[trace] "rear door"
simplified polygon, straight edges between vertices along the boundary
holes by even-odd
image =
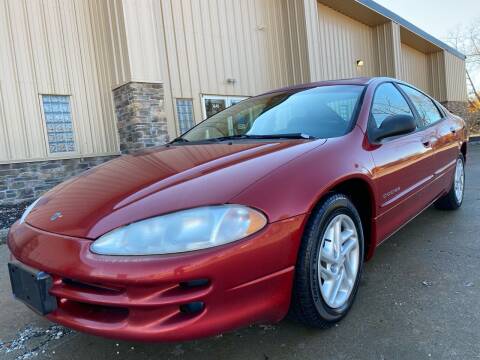
[[[399,86],[405,93],[412,102],[419,117],[421,126],[433,134],[434,142],[431,144],[435,153],[435,167],[434,171],[435,179],[432,189],[433,192],[439,192],[450,186],[457,157],[459,153],[459,147],[458,138],[460,130],[458,125],[453,119],[448,116],[427,96],[414,88],[401,84]]]
[[[432,146],[435,140],[435,133],[430,129],[419,129],[417,131],[404,135],[385,139],[372,147],[371,153],[375,166],[373,170],[374,183],[380,200],[377,206],[377,239],[382,241],[419,212],[434,198],[425,190],[432,182],[435,165],[434,152]],[[392,82],[380,84],[377,88],[372,103],[369,124],[369,132],[379,127],[384,120],[391,115],[403,114],[418,117],[404,96]]]

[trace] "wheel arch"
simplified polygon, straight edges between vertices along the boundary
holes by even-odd
[[[329,193],[341,193],[347,196],[353,203],[360,215],[364,234],[365,246],[365,260],[369,260],[373,255],[376,246],[375,235],[375,224],[374,219],[376,215],[376,200],[372,182],[368,177],[362,174],[355,174],[338,180],[325,189],[313,205],[311,212],[314,210]]]
[[[464,159],[464,162],[466,162],[467,158],[467,142],[464,142],[461,146],[460,150],[463,155]]]

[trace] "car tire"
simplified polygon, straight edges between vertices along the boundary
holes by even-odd
[[[465,185],[465,172],[464,168],[465,160],[463,154],[460,154],[457,161],[451,187],[447,194],[438,199],[435,203],[435,208],[443,210],[455,210],[461,207],[463,202]],[[461,187],[461,190],[458,188]]]
[[[354,301],[359,285],[363,269],[364,249],[364,239],[361,219],[357,210],[347,196],[332,192],[315,207],[306,226],[299,251],[296,266],[291,305],[289,314],[291,318],[308,326],[318,328],[328,328],[342,319],[349,311]],[[356,231],[356,241],[354,236],[350,237],[348,244],[355,240],[358,244],[354,254],[352,249],[349,256],[350,262],[343,260],[343,272],[338,264],[338,269],[334,269],[335,262],[328,263],[335,257],[335,253],[341,256],[347,245],[337,246],[335,251],[334,241],[327,240],[329,237],[334,238],[337,228],[331,229],[331,225],[344,220],[345,224],[341,222],[339,239],[345,238],[346,228],[354,227]],[[331,275],[338,272],[338,278],[343,274],[340,284],[343,288],[329,285],[336,279],[330,280]],[[335,289],[342,297],[338,302],[332,301]],[[354,278],[352,273],[355,268],[354,259],[357,259],[357,270]],[[328,261],[323,261],[324,257],[328,257]],[[348,293],[348,286],[352,287]],[[332,293],[327,293],[330,288]],[[328,272],[327,276],[322,272]],[[345,276],[350,275],[350,279]]]

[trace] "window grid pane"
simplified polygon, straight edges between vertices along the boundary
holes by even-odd
[[[178,121],[180,133],[182,134],[184,133],[194,126],[193,109],[193,104],[191,99],[177,99],[176,101]]]
[[[42,97],[45,120],[46,124],[49,148],[49,153],[75,152],[75,143],[74,139],[69,96],[47,95],[43,95]]]

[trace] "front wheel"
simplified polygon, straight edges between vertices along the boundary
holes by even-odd
[[[465,173],[464,166],[465,160],[463,154],[460,154],[457,160],[455,170],[453,181],[450,189],[448,193],[436,201],[435,205],[438,209],[447,210],[456,210],[462,205],[464,196],[465,178]]]
[[[298,256],[290,314],[295,319],[309,326],[321,328],[326,328],[341,320],[347,313],[351,307],[357,292],[363,268],[364,244],[362,225],[358,212],[350,200],[344,194],[331,194],[321,202],[313,213],[305,230]]]

